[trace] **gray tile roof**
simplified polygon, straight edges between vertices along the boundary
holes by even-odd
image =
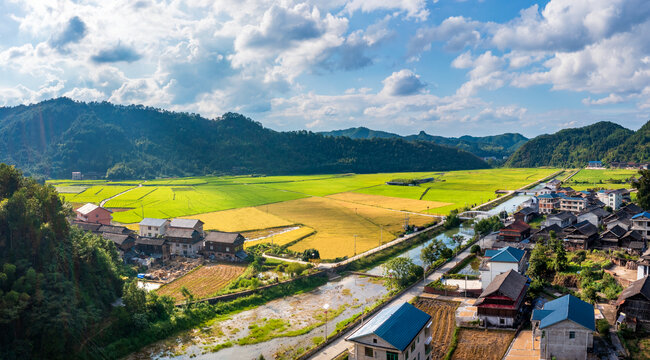
[[[138,224],[141,226],[152,226],[159,227],[163,225],[168,221],[167,219],[149,218],[145,218]]]
[[[211,231],[206,234],[205,241],[216,242],[221,243],[234,244],[239,238],[240,242],[244,241],[243,237],[240,238],[240,233],[233,233],[225,232]]]
[[[200,220],[196,219],[182,219],[176,218],[171,220],[170,226],[172,227],[181,228],[187,228],[189,229],[194,228],[198,223],[202,224],[204,223]]]
[[[482,304],[486,297],[497,293],[506,296],[514,301],[516,301],[524,290],[528,279],[527,277],[513,270],[508,270],[510,271],[495,276],[493,280],[481,294],[475,305],[479,305]]]

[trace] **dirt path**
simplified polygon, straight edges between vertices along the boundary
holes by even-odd
[[[100,207],[104,207],[105,203],[117,197],[135,189],[143,186],[144,185],[140,184],[138,186],[128,189],[113,196],[108,198],[101,201],[99,205]]]

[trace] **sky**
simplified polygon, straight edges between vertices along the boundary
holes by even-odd
[[[14,106],[64,96],[81,101],[108,101],[120,104],[140,104],[215,118],[227,112],[239,112],[271,129],[322,131],[360,126],[407,135],[422,131],[441,136],[482,135],[517,132],[529,137],[608,120],[634,130],[650,119],[650,20],[650,0],[552,0],[548,1],[500,0],[283,0],[279,1],[235,0],[158,1],[152,0],[0,0],[0,106]]]

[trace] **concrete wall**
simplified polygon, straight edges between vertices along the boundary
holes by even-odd
[[[589,330],[569,320],[564,321],[543,329],[537,329],[537,335],[541,337],[541,341],[540,358],[549,360],[554,357],[558,360],[583,360],[587,358],[587,350],[593,347],[593,333]],[[575,333],[575,337],[571,340],[570,335],[571,330]]]
[[[169,242],[170,248],[170,252],[172,255],[189,256],[197,256],[202,247],[202,242],[200,241],[193,244],[188,244],[173,242]]]
[[[400,360],[409,360],[418,359],[418,353],[420,360],[425,360],[425,342],[429,332],[425,326],[413,340],[405,350],[404,352],[401,352],[382,339],[371,334],[354,341],[355,349],[354,353],[356,360],[367,360],[386,359],[387,350],[397,353]],[[365,348],[367,347],[373,349],[373,356],[371,357],[365,355]]]
[[[485,315],[478,315],[478,316],[482,323],[488,325],[486,326],[495,327],[514,327],[514,318],[508,317],[489,316]],[[501,319],[505,320],[502,324]]]
[[[520,267],[520,263],[514,263],[492,262],[488,262],[487,265],[490,269],[486,271],[482,270],[480,272],[481,287],[484,291],[495,277],[500,274],[506,272],[510,270],[521,271]]]

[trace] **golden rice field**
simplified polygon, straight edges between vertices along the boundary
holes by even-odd
[[[226,264],[215,264],[202,266],[179,278],[163,286],[155,291],[160,295],[167,295],[174,298],[178,302],[184,300],[180,289],[184,286],[198,299],[209,297],[214,295],[220,290],[243,273],[246,267],[242,265]]]
[[[287,244],[307,237],[315,234],[315,230],[304,226],[299,228],[286,231],[286,229],[281,229],[282,232],[276,235],[272,233],[268,234],[266,238],[258,240],[246,241],[244,245],[245,248],[264,243],[271,243],[283,246]]]
[[[355,246],[354,235],[357,235],[356,242],[356,253],[361,253],[377,246],[383,237],[383,244],[395,238],[394,234],[400,231],[404,221],[404,213],[382,208],[319,197],[313,197],[267,205],[269,213],[299,224],[303,224],[315,230],[317,234],[307,237],[289,248],[295,251],[303,251],[310,248],[318,249],[322,259],[331,259],[344,256],[352,256],[355,252]],[[433,218],[422,215],[410,215],[410,224],[421,225],[431,222]]]
[[[387,196],[376,195],[348,192],[327,196],[330,198],[338,200],[385,208],[397,210],[402,210],[426,213],[426,211],[445,206],[452,205],[452,203],[433,201],[420,200]]]
[[[228,232],[240,232],[288,226],[293,224],[293,223],[272,214],[267,213],[263,207],[258,208],[252,207],[246,207],[235,209],[214,212],[182,217],[187,218],[198,219],[204,222],[204,228],[207,230],[216,230]]]

